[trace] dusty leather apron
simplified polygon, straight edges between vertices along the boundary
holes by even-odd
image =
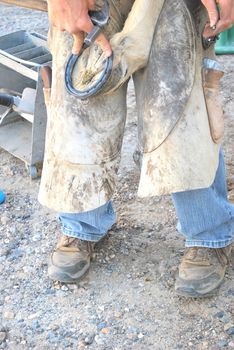
[[[133,75],[135,86],[138,112],[139,148],[141,174],[138,194],[142,197],[159,195],[188,190],[209,187],[213,182],[218,164],[218,156],[223,129],[222,110],[218,103],[214,114],[209,112],[211,104],[206,103],[205,96],[217,100],[219,80],[222,75],[220,68],[214,61],[213,49],[203,50],[201,39],[201,34],[207,19],[205,10],[198,1],[165,0],[159,1],[136,0],[132,7],[132,2],[126,0],[118,1],[110,1],[111,19],[105,30],[111,42],[114,53],[114,67],[112,76],[104,91],[100,94],[87,100],[82,101],[68,94],[64,85],[64,68],[72,46],[72,38],[66,33],[62,33],[55,29],[51,30],[49,41],[53,56],[53,82],[51,91],[45,90],[48,112],[48,120],[46,150],[39,199],[41,203],[57,211],[66,212],[77,212],[91,210],[105,203],[111,198],[114,191],[119,162],[126,115],[126,91],[128,78]],[[94,46],[84,56],[74,72],[74,84],[80,84],[83,74],[101,64],[100,52],[98,46]],[[214,73],[216,77],[216,87],[212,86]]]

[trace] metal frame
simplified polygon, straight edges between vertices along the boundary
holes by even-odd
[[[24,114],[19,115],[14,111],[8,108],[0,107],[0,146],[18,158],[24,161],[29,170],[30,178],[35,178],[39,176],[44,154],[46,123],[47,116],[43,93],[43,86],[40,74],[40,67],[45,64],[50,64],[51,60],[51,56],[47,48],[46,38],[35,33],[29,33],[25,31],[20,31],[0,37],[0,91],[5,92],[20,96],[25,88],[29,87],[36,90],[36,97],[34,111],[32,118],[32,123],[28,120],[24,118]]]

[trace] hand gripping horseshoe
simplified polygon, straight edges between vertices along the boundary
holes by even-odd
[[[80,99],[86,99],[97,94],[102,88],[105,84],[110,76],[112,70],[113,62],[113,55],[112,55],[106,59],[104,68],[102,74],[98,80],[90,87],[86,89],[80,90],[76,89],[73,85],[72,80],[72,75],[75,65],[82,54],[84,50],[91,46],[95,41],[97,37],[101,32],[103,27],[108,23],[109,17],[109,6],[106,0],[103,7],[100,11],[90,11],[89,14],[90,17],[94,26],[93,30],[87,35],[84,41],[81,51],[78,55],[76,54],[71,54],[68,59],[65,70],[65,83],[67,91],[74,96],[78,97]]]

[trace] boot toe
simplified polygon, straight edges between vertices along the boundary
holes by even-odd
[[[60,250],[56,250],[56,251],[52,253],[50,258],[48,270],[48,275],[52,280],[57,281],[68,283],[72,283],[77,282],[83,278],[88,271],[90,267],[90,256],[85,256],[79,252],[65,252]]]

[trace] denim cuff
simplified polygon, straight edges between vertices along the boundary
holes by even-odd
[[[214,241],[198,240],[191,240],[187,239],[185,245],[187,247],[198,247],[215,248],[223,248],[227,246],[232,244],[233,242],[233,240],[226,240]]]
[[[62,231],[64,235],[71,237],[77,238],[81,240],[87,241],[96,242],[100,241],[107,233],[100,234],[84,233],[77,232],[73,230],[72,230],[64,225],[62,225]]]

